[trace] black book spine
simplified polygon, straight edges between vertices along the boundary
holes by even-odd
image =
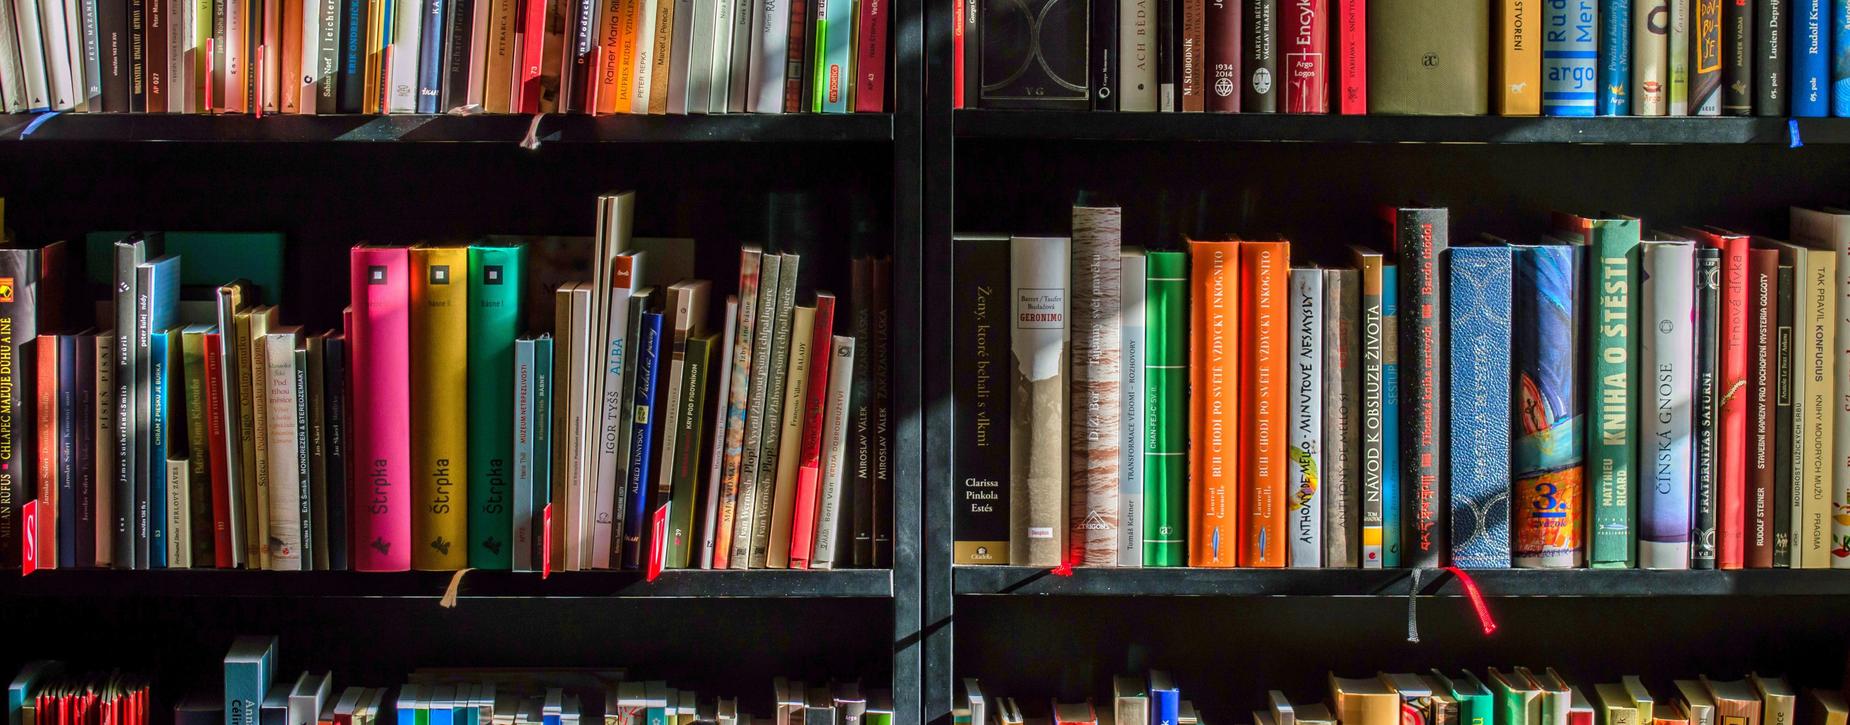
[[[1277,113],[1276,40],[1277,23],[1276,14],[1276,0],[1247,0],[1244,4],[1242,48],[1243,55],[1241,71],[1246,81],[1242,85],[1241,110],[1245,112]]]
[[[146,58],[147,47],[146,32],[146,15],[145,0],[128,0],[127,26],[128,30],[128,66],[129,112],[140,113],[147,112],[147,100],[146,81],[147,77]]]
[[[1750,115],[1753,111],[1755,92],[1754,42],[1756,35],[1754,12],[1754,0],[1725,0],[1724,5],[1723,34],[1722,115]]]
[[[953,512],[953,562],[959,564],[1008,564],[1009,512],[1006,492],[1009,479],[1009,394],[1006,386],[1011,340],[1007,298],[1010,287],[1010,246],[1006,237],[961,238],[954,243],[954,293],[953,418],[957,427],[953,439],[953,479],[958,492]]]
[[[1694,488],[1694,512],[1692,538],[1692,569],[1714,569],[1716,565],[1716,499],[1718,436],[1719,386],[1718,345],[1721,325],[1720,302],[1721,257],[1719,248],[1700,248],[1695,251],[1697,320],[1696,338],[1695,419],[1692,434],[1696,442]]]
[[[442,83],[438,111],[445,112],[467,105],[469,83],[470,57],[473,46],[472,36],[475,0],[428,0],[434,2],[446,2],[450,5],[445,20],[448,25],[443,56],[445,70]]]
[[[364,48],[366,22],[370,3],[366,0],[342,0],[342,13],[339,43],[339,66],[336,87],[337,102],[336,107],[338,113],[360,113],[363,107],[364,87]]]
[[[115,421],[116,450],[112,507],[113,543],[112,562],[119,568],[137,568],[139,543],[136,510],[138,485],[135,462],[135,448],[142,442],[133,432],[133,414],[132,395],[136,354],[135,333],[136,266],[145,256],[145,241],[126,241],[117,243],[114,293],[116,362]]]
[[[596,82],[596,69],[591,67],[595,38],[596,0],[559,0],[575,11],[569,19],[565,45],[566,56],[561,64],[558,97],[558,112],[587,112],[589,84]]]
[[[871,565],[876,568],[891,568],[893,533],[892,435],[891,364],[891,279],[892,261],[890,257],[880,257],[873,261],[872,288],[871,374],[874,400],[873,467],[872,494],[870,498],[873,547]]]
[[[348,570],[348,505],[346,437],[347,433],[346,402],[346,352],[344,338],[328,337],[323,350],[323,397],[320,402],[324,409],[324,445],[327,478],[328,558],[330,568],[337,571]]]
[[[982,0],[963,0],[964,41],[963,58],[965,71],[964,78],[964,89],[965,107],[976,108],[981,106],[982,90],[984,83],[984,75],[982,70],[984,33],[983,28],[984,13],[987,4]]]
[[[78,566],[90,567],[96,564],[97,498],[98,494],[95,448],[97,442],[95,436],[97,347],[95,333],[76,335],[76,402],[75,455],[77,514],[74,524],[76,531],[75,553]]]
[[[1156,0],[1157,40],[1155,54],[1158,88],[1158,110],[1164,112],[1177,112],[1177,66],[1179,55],[1176,40],[1178,35],[1180,2],[1176,0]]]
[[[137,545],[136,568],[150,568],[153,545],[153,526],[164,526],[164,522],[156,522],[151,519],[156,476],[165,481],[165,461],[153,459],[153,446],[146,443],[153,440],[153,364],[151,352],[151,338],[153,331],[147,326],[150,312],[153,271],[151,267],[137,266],[134,271],[137,282],[134,297],[135,319],[132,326],[135,355],[131,366],[133,385],[129,408],[131,415],[129,431],[138,441],[130,463],[135,472],[134,507]]]
[[[100,69],[103,76],[102,91],[102,111],[118,113],[128,112],[131,107],[130,60],[128,56],[130,41],[129,5],[121,0],[103,0],[98,3],[99,37],[99,57]]]
[[[5,282],[8,294],[0,295],[0,569],[21,568],[23,535],[21,528],[24,503],[35,499],[36,463],[35,415],[33,410],[36,362],[32,343],[37,331],[37,250],[21,248],[0,248],[0,280]]]
[[[872,517],[874,401],[872,371],[872,257],[860,257],[853,260],[851,266],[851,334],[855,339],[857,352],[852,368],[848,449],[847,453],[851,477],[848,488],[850,530],[848,562],[855,567],[866,567],[872,563]]]
[[[1792,402],[1792,350],[1794,322],[1796,315],[1794,296],[1795,274],[1793,265],[1781,265],[1778,270],[1776,299],[1775,346],[1776,370],[1772,371],[1775,379],[1774,438],[1774,484],[1772,488],[1771,503],[1773,514],[1773,566],[1779,568],[1791,566],[1791,503],[1799,494],[1802,481],[1795,480],[1793,459],[1791,455],[1793,419]]]
[[[1445,209],[1400,209],[1395,212],[1394,248],[1398,250],[1398,299],[1400,334],[1399,352],[1402,435],[1400,443],[1404,566],[1411,568],[1435,568],[1443,564],[1447,532],[1440,519],[1440,507],[1447,497],[1441,460],[1447,448],[1444,438],[1444,340],[1445,300],[1440,262],[1448,245],[1448,215]]]
[[[807,112],[815,107],[815,74],[812,60],[816,58],[816,34],[815,30],[820,19],[818,13],[824,10],[821,2],[811,0],[799,3],[805,16],[806,27],[803,33],[803,64],[800,78],[801,86],[798,112]],[[967,68],[966,73],[978,73],[978,68]],[[963,16],[954,18],[954,22],[963,23]],[[974,105],[975,97],[967,99]],[[966,36],[966,43],[972,39]]]
[[[57,449],[58,483],[57,506],[60,523],[56,532],[58,566],[64,568],[77,567],[78,496],[77,491],[77,393],[76,336],[67,334],[56,336],[58,365],[57,388],[54,399],[57,406]]]
[[[241,61],[244,66],[243,72],[247,113],[257,114],[265,108],[260,89],[260,76],[267,74],[268,68],[259,73],[264,53],[264,0],[231,0],[243,1],[245,10],[244,25],[246,40]],[[394,57],[394,62],[400,61]]]
[[[1092,100],[1092,110],[1115,111],[1119,107],[1116,94],[1117,68],[1119,58],[1118,41],[1120,20],[1118,0],[1088,0],[1091,20],[1089,24],[1090,38],[1088,50],[1090,61],[1087,83]]]
[[[1756,0],[1755,25],[1755,38],[1754,111],[1756,115],[1776,117],[1788,115],[1788,65],[1786,44],[1789,38],[1785,0]]]

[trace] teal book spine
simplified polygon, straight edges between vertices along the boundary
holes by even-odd
[[[1639,299],[1633,292],[1639,285],[1640,222],[1636,219],[1601,219],[1592,221],[1590,280],[1593,302],[1590,400],[1588,406],[1592,414],[1588,450],[1593,489],[1592,508],[1593,522],[1590,565],[1595,568],[1630,568],[1635,565],[1637,426],[1635,415],[1637,396],[1639,337],[1635,332],[1640,313]]]
[[[816,52],[813,111],[821,113],[847,113],[851,107],[850,96],[854,78],[851,66],[854,1],[849,0],[818,0],[816,18],[815,48]]]
[[[1398,334],[1384,334],[1382,363],[1383,428],[1382,481],[1383,539],[1382,546],[1383,568],[1396,568],[1400,566],[1401,556],[1400,434],[1398,359]],[[1398,285],[1397,266],[1384,264],[1382,271],[1382,330],[1393,331],[1399,330],[1397,313]]]
[[[537,570],[544,569],[547,555],[546,542],[545,512],[551,501],[551,472],[553,381],[554,341],[549,335],[542,335],[534,340],[533,392],[534,402],[532,413],[533,441],[531,506],[533,535],[530,544],[533,551],[532,567]]]
[[[513,533],[511,495],[514,434],[513,399],[514,344],[519,333],[525,248],[517,246],[471,246],[468,251],[469,308],[467,321],[468,455],[468,563],[472,568],[511,570]]]
[[[1189,316],[1187,255],[1182,252],[1148,252],[1146,343],[1147,412],[1146,417],[1144,565],[1150,567],[1184,566],[1186,562],[1188,479],[1188,322]]]
[[[150,493],[146,503],[149,510],[150,539],[149,568],[165,568],[168,564],[167,537],[167,522],[168,482],[165,466],[169,446],[167,417],[168,401],[168,348],[171,341],[169,331],[155,331],[150,336],[151,387],[150,392],[149,449],[150,458],[159,465],[149,479]]]

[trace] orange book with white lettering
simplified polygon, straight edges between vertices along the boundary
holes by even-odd
[[[1189,509],[1188,542],[1190,567],[1231,567],[1236,566],[1240,527],[1239,474],[1240,406],[1239,344],[1241,243],[1237,241],[1189,241],[1190,283]]]
[[[1240,345],[1238,369],[1242,377],[1239,416],[1244,423],[1239,436],[1241,538],[1240,566],[1270,568],[1285,567],[1287,549],[1285,531],[1287,505],[1286,460],[1287,425],[1286,420],[1288,341],[1287,282],[1290,252],[1289,241],[1243,242],[1240,265]]]

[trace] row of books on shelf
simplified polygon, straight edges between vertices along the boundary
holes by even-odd
[[[1367,678],[1329,677],[1326,701],[1292,700],[1280,689],[1266,692],[1266,708],[1221,720],[1256,725],[1520,725],[1714,725],[1719,722],[1740,725],[1845,725],[1847,708],[1840,692],[1807,689],[1801,697],[1783,678],[1752,675],[1740,680],[1719,681],[1703,676],[1650,687],[1637,675],[1586,687],[1571,683],[1553,668],[1516,667],[1508,670],[1487,669],[1482,680],[1469,670],[1447,673],[1434,668],[1429,674],[1383,673]],[[1037,722],[1061,725],[1201,725],[1209,721],[1183,694],[1169,673],[1153,670],[1143,677],[1117,676],[1105,705],[1095,705],[1091,698],[1070,702],[1052,701],[1047,705],[985,691],[977,678],[964,678],[953,706],[953,722],[962,725],[1030,725]]]
[[[953,104],[958,107],[1133,111],[1551,116],[1850,115],[1850,71],[1840,58],[1850,50],[1850,8],[1825,0],[1558,0],[1539,5],[1518,0],[1365,3],[1361,0],[1116,0],[997,2],[993,0],[953,0]]]
[[[77,0],[21,1],[0,5],[0,108],[12,113],[48,111],[283,114],[380,113],[537,113],[648,114],[881,112],[885,109],[890,11],[877,0],[779,3],[755,0]]]
[[[166,253],[163,233],[133,234],[113,242],[113,329],[98,330],[73,316],[72,249],[66,243],[0,245],[0,426],[0,535],[7,566],[331,570],[814,568],[889,566],[892,533],[889,385],[887,259],[864,256],[852,260],[852,294],[845,299],[798,282],[803,255],[743,248],[738,291],[719,300],[711,281],[695,279],[692,239],[632,239],[633,193],[599,198],[598,237],[575,248],[563,270],[591,280],[541,284],[521,243],[402,247],[356,246],[351,252],[351,300],[341,330],[314,332],[290,325],[248,280],[207,282],[200,304],[181,304],[182,257]],[[542,300],[553,315],[531,324],[528,299]]]
[[[1699,568],[1850,567],[1850,362],[1838,345],[1850,332],[1850,212],[1793,208],[1789,242],[1709,227],[1646,232],[1636,217],[1553,215],[1550,233],[1525,244],[1489,237],[1453,244],[1445,208],[1388,208],[1381,247],[1353,246],[1343,266],[1317,266],[1287,240],[1187,241],[1182,252],[1126,246],[1118,206],[1075,206],[1070,237],[961,236],[954,242],[954,556],[960,564],[1247,567]]]
[[[118,671],[100,672],[66,672],[58,662],[34,662],[26,665],[8,687],[8,722],[14,725],[126,725],[149,722],[151,705],[149,680],[142,676]]]

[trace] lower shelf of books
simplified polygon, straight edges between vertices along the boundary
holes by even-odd
[[[1064,577],[1047,568],[1004,566],[960,566],[954,568],[955,590],[960,595],[1147,596],[1405,596],[1409,594],[1456,596],[1466,595],[1465,575],[1485,597],[1573,597],[1734,596],[1827,595],[1850,594],[1850,572],[1829,569],[1676,571],[1560,569],[1499,569],[1467,570],[1464,577],[1447,570],[1420,570],[1396,569],[1254,569],[1077,567]]]

